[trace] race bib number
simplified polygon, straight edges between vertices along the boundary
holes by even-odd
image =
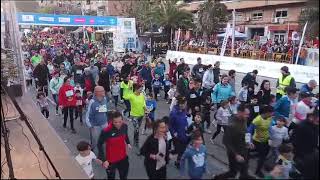
[[[199,72],[202,73],[204,71],[203,68],[199,68]]]
[[[222,116],[227,117],[227,116],[231,116],[232,115],[228,112],[224,111],[222,114]]]
[[[107,112],[107,108],[106,105],[100,105],[98,109],[98,112],[104,112],[102,113]]]
[[[82,100],[77,100],[76,104],[77,106],[81,106],[82,104]]]
[[[66,97],[69,97],[74,95],[74,94],[73,90],[70,90],[66,91],[65,95],[66,93]]]
[[[76,74],[82,74],[82,70],[76,70]]]
[[[171,84],[171,82],[170,81],[166,81],[165,84],[166,86],[170,86]]]
[[[158,82],[154,82],[154,85],[159,86],[161,84]]]
[[[254,106],[254,111],[255,113],[259,113],[259,106]]]

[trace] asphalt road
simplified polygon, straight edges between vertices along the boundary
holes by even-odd
[[[78,153],[76,149],[76,146],[79,141],[83,140],[90,141],[89,130],[85,125],[80,125],[79,119],[75,120],[74,125],[77,132],[76,134],[72,134],[70,129],[65,129],[62,127],[63,119],[62,115],[58,116],[55,115],[54,105],[50,105],[50,116],[48,120],[52,126],[63,140],[67,146],[70,150],[73,156],[76,156]],[[216,138],[216,142],[214,145],[209,142],[209,138],[211,137],[211,134],[205,134],[205,140],[208,151],[208,172],[210,172],[203,177],[205,178],[211,178],[213,174],[218,174],[223,172],[227,170],[227,159],[225,149],[221,142],[222,140],[223,132]],[[144,179],[148,177],[147,176],[143,163],[143,157],[137,155],[138,149],[134,147],[131,151],[130,149],[128,154],[130,166],[128,178],[132,178],[136,179],[140,178]],[[164,95],[162,91],[161,97],[162,96],[158,102],[158,107],[156,111],[156,118],[160,118],[169,115],[169,105],[165,103],[163,99]],[[179,171],[175,168],[174,163],[176,157],[172,156],[172,160],[170,162],[167,167],[167,179],[180,179],[185,178],[188,176],[180,177]],[[107,177],[105,170],[98,166],[94,164],[94,168],[95,178],[100,179],[106,179]],[[269,79],[274,93],[275,89],[276,80],[274,79],[263,77],[257,76],[257,80],[259,84],[265,79]],[[243,78],[244,74],[236,73],[236,91],[238,91],[240,87],[240,83],[242,78]],[[249,163],[249,172],[253,173],[256,166],[256,159],[252,159]],[[128,124],[130,141],[133,142],[133,127],[131,122],[126,121]],[[146,139],[147,135],[140,135],[141,143]],[[113,105],[109,104],[109,109],[114,109]],[[215,127],[211,125],[211,130],[215,132]],[[296,86],[300,87],[301,83]],[[222,69],[221,73],[225,73]],[[85,113],[84,111],[83,117],[84,119]],[[149,134],[151,133],[149,130]],[[317,90],[318,93],[318,87]]]

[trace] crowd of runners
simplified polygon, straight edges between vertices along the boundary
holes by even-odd
[[[253,70],[244,76],[241,82],[241,89],[236,90],[236,69],[229,71],[227,75],[220,72],[220,64],[217,60],[212,64],[204,65],[199,57],[194,67],[184,63],[184,59],[166,59],[159,57],[147,58],[144,54],[128,50],[124,53],[118,53],[87,40],[78,40],[67,34],[40,32],[36,31],[23,37],[23,47],[26,83],[29,89],[35,86],[37,90],[37,104],[45,117],[53,116],[49,113],[50,99],[53,99],[56,115],[63,119],[63,128],[70,126],[71,133],[77,133],[73,123],[79,123],[89,128],[91,137],[86,141],[80,141],[77,147],[79,154],[76,158],[90,178],[94,178],[91,161],[94,160],[105,168],[109,179],[114,179],[117,169],[121,180],[128,178],[129,164],[127,149],[138,148],[141,156],[145,157],[144,165],[149,179],[166,179],[166,165],[172,161],[182,174],[186,174],[192,179],[201,179],[205,173],[210,173],[207,169],[207,153],[206,144],[215,142],[216,136],[223,136],[230,171],[212,177],[218,179],[235,178],[240,171],[240,178],[255,178],[248,173],[249,158],[258,158],[254,176],[261,178],[307,178],[318,179],[318,164],[319,94],[314,92],[318,82],[312,80],[297,90],[295,81],[286,65],[280,69],[282,75],[277,81],[276,94],[271,93],[270,80],[263,80],[260,85],[255,81],[259,71]],[[161,99],[165,100],[170,111],[167,117],[156,117],[157,104]],[[139,134],[148,135],[146,142],[139,141]],[[134,130],[132,135],[127,133],[129,124],[133,124]],[[209,141],[204,141],[204,133],[213,134]],[[170,159],[170,154],[177,154],[177,158]],[[152,129],[152,134],[146,134],[147,129]],[[120,103],[126,107],[120,112]],[[186,162],[188,169],[184,170]],[[212,131],[214,125],[216,132]]]

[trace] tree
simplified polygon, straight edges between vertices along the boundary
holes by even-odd
[[[306,22],[308,22],[307,28],[306,31],[307,32],[306,35],[307,37],[312,38],[317,37],[319,34],[319,0],[308,0],[307,4],[307,8],[302,11],[300,15],[299,20],[300,29],[304,29],[303,28]]]
[[[159,0],[154,2],[154,9],[152,13],[152,16],[156,25],[158,25],[158,27],[163,27],[163,30],[165,34],[166,34],[168,38],[168,43],[170,47],[172,39],[173,35],[173,31],[178,28],[187,29],[193,27],[193,16],[191,13],[184,10],[180,8],[177,5],[178,0]]]
[[[207,48],[209,35],[211,35],[218,32],[221,28],[225,27],[225,24],[228,20],[228,16],[227,7],[219,1],[217,0],[209,0],[200,6],[198,14],[197,26],[198,30],[202,32],[203,34],[204,40],[204,44],[205,48]]]

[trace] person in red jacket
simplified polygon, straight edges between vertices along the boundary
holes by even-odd
[[[175,72],[177,68],[177,63],[176,65],[177,59],[175,59],[172,61],[169,60],[169,78],[172,80],[173,84],[176,84],[176,76],[174,75],[174,71]]]
[[[70,77],[65,77],[64,79],[64,83],[61,87],[59,91],[58,98],[59,106],[62,110],[64,115],[64,120],[63,127],[66,128],[67,118],[68,120],[68,113],[70,117],[70,124],[72,132],[72,133],[76,133],[76,132],[73,125],[74,116],[73,118],[74,112],[74,110],[76,106],[76,98],[74,90],[74,87],[70,85]]]
[[[99,137],[97,146],[98,148],[98,158],[105,162],[103,164],[107,169],[106,171],[109,179],[115,179],[115,173],[116,169],[118,170],[120,179],[127,179],[129,167],[129,163],[127,153],[126,144],[130,150],[132,148],[128,136],[128,126],[123,121],[121,113],[117,111],[113,111],[115,112],[111,112],[108,126],[102,131]],[[106,150],[105,148],[106,155],[104,155],[103,146],[104,142],[106,145]]]

